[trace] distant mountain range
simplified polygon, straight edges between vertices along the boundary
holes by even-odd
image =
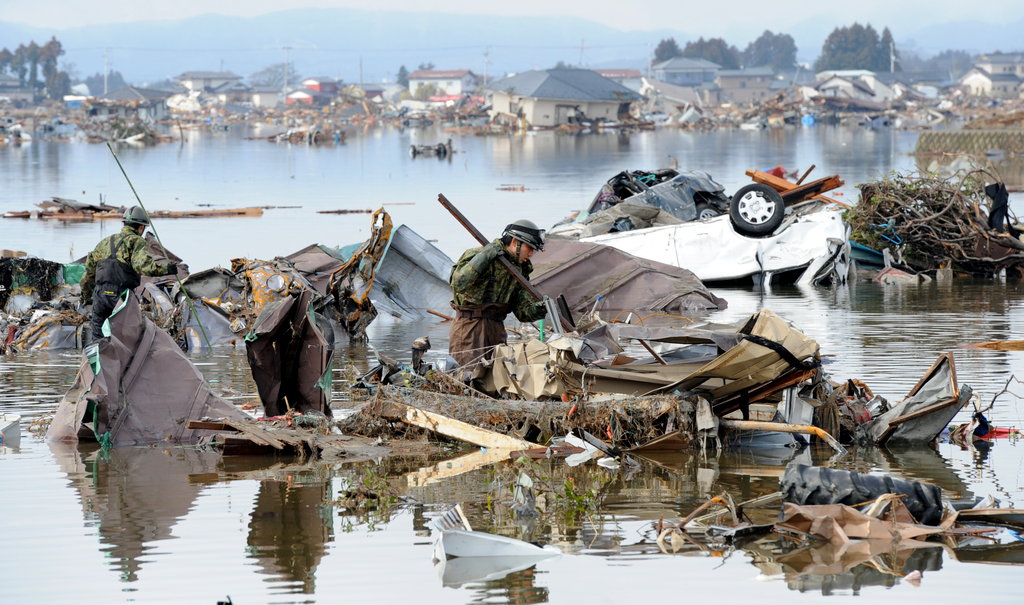
[[[80,78],[103,72],[105,63],[135,84],[158,81],[188,71],[230,71],[245,77],[270,65],[290,60],[301,75],[339,77],[348,82],[394,80],[400,65],[412,72],[420,63],[432,63],[439,69],[467,68],[489,76],[554,66],[558,62],[595,68],[645,68],[659,40],[673,36],[682,48],[688,40],[715,35],[667,29],[640,31],[623,31],[582,18],[564,17],[546,18],[387,12],[337,8],[287,10],[250,18],[209,14],[180,20],[85,26],[60,30],[50,30],[0,21],[0,47],[12,48],[32,40],[42,43],[55,35],[67,51],[63,59]],[[911,30],[904,24],[892,28],[898,44],[927,56],[945,49],[962,49],[973,53],[1020,50],[1024,19],[995,26],[978,22],[948,23]],[[819,54],[823,40],[837,24],[814,19],[785,19],[769,24],[772,31],[788,33],[797,41],[800,61],[812,62]],[[730,39],[725,40],[742,50],[750,40]],[[880,32],[885,24],[874,24]]]

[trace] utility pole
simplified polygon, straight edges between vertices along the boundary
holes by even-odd
[[[108,92],[109,63],[109,59],[108,55],[109,51],[109,48],[104,48],[104,64],[103,87],[103,93],[105,96]]]
[[[581,39],[580,50],[579,57],[578,66],[582,68],[583,66],[583,56],[585,48],[585,40]]]
[[[284,77],[284,85],[283,89],[286,93],[290,83],[290,51],[292,47],[288,46],[284,46],[283,49],[285,52]]]
[[[485,47],[485,50],[483,54],[484,59],[483,82],[486,85],[488,81],[489,63],[490,63],[489,56],[489,47]]]
[[[893,73],[895,70],[895,57],[894,40],[890,40],[890,73]]]

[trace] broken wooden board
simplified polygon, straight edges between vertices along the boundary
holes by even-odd
[[[841,187],[844,183],[837,175],[821,178],[806,184],[795,184],[783,178],[758,170],[748,170],[744,173],[757,183],[768,185],[780,193],[786,206],[810,199],[819,199],[825,202],[830,202],[846,207],[850,207],[849,205],[829,197],[824,196],[823,193]]]
[[[541,447],[537,444],[514,437],[491,431],[456,420],[438,413],[424,410],[396,402],[388,402],[380,415],[396,419],[411,425],[430,430],[439,434],[485,448],[509,450],[523,450]]]

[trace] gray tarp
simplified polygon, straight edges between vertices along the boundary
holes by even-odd
[[[84,358],[73,386],[63,397],[47,433],[47,440],[77,441],[79,437],[100,439],[114,445],[140,445],[160,442],[190,444],[201,443],[208,432],[185,428],[188,422],[206,417],[221,418],[249,418],[227,401],[214,395],[203,377],[168,334],[142,315],[137,298],[129,293],[109,319],[111,337],[98,342],[99,371],[95,374],[89,358]]]
[[[546,242],[544,250],[533,257],[534,271],[531,282],[541,293],[553,298],[563,293],[571,310],[576,314],[589,311],[600,295],[599,310],[650,310],[674,313],[726,308],[726,301],[716,296],[689,270],[637,257],[605,245],[557,239],[551,239]]]

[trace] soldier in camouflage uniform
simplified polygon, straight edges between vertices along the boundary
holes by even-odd
[[[452,306],[457,313],[450,329],[449,353],[460,365],[466,366],[482,359],[490,358],[495,345],[507,343],[503,321],[511,311],[521,321],[527,322],[542,319],[546,313],[544,303],[536,300],[497,260],[504,255],[527,279],[533,269],[530,259],[534,252],[543,248],[543,233],[531,221],[519,220],[507,226],[501,237],[482,247],[467,250],[453,267],[450,279],[453,296]]]
[[[150,223],[148,216],[143,208],[135,205],[126,211],[123,218],[124,225],[120,232],[103,239],[86,258],[84,274],[80,282],[83,301],[92,299],[91,334],[94,340],[102,337],[102,326],[115,307],[123,291],[137,287],[140,282],[140,275],[154,276],[176,274],[178,265],[174,262],[159,265],[149,253],[147,243],[141,236]]]

